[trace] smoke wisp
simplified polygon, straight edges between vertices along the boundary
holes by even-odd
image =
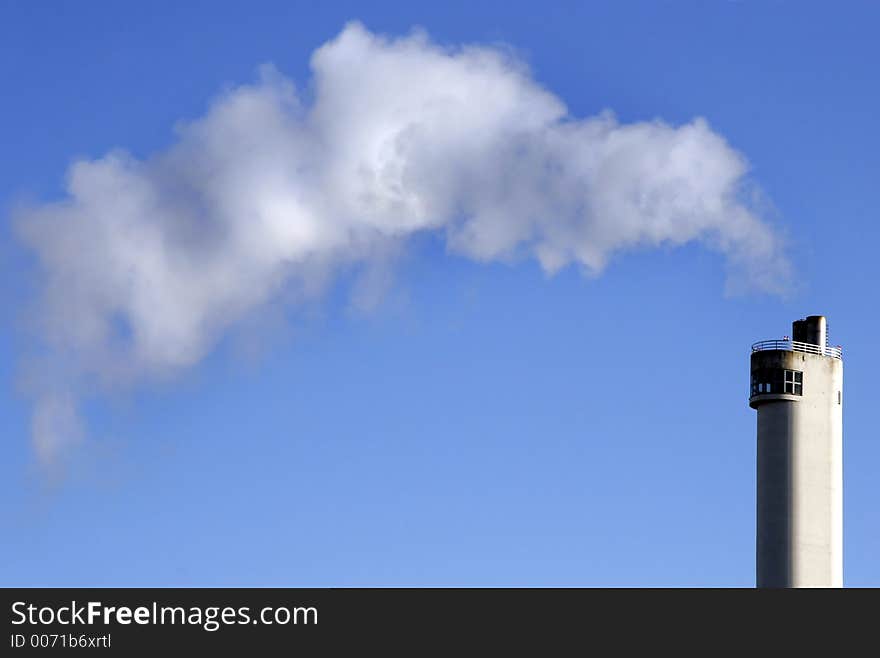
[[[71,164],[63,200],[20,209],[16,220],[21,237],[37,255],[46,279],[38,309],[43,340],[52,359],[63,364],[54,380],[35,384],[34,445],[41,461],[52,462],[82,433],[75,406],[85,380],[108,386],[131,385],[171,375],[200,361],[224,333],[275,298],[294,290],[299,299],[316,298],[341,270],[378,264],[410,236],[427,230],[442,233],[450,251],[480,261],[534,257],[549,274],[572,264],[598,274],[612,255],[633,248],[699,242],[724,255],[732,281],[774,293],[786,285],[787,265],[777,234],[742,198],[747,162],[701,119],[677,127],[658,121],[620,124],[611,113],[580,119],[569,116],[562,101],[532,79],[522,63],[499,49],[475,46],[450,49],[434,44],[420,31],[398,39],[381,38],[354,22],[312,54],[313,94],[303,102],[291,81],[267,65],[256,82],[229,90],[213,102],[203,117],[179,126],[173,146],[142,161],[120,151]]]

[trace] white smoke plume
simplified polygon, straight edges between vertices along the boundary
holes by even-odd
[[[581,120],[568,115],[563,102],[532,79],[525,67],[507,52],[478,45],[451,49],[435,45],[420,31],[399,39],[383,38],[354,22],[312,54],[313,94],[303,102],[291,81],[267,65],[256,83],[235,88],[216,99],[202,118],[180,125],[173,146],[142,161],[118,150],[96,160],[75,161],[67,173],[67,196],[59,202],[23,208],[16,217],[21,236],[37,255],[46,278],[38,309],[48,355],[62,365],[57,380],[32,386],[36,401],[32,438],[41,461],[50,462],[81,432],[75,405],[86,381],[106,386],[131,385],[171,375],[198,362],[226,332],[282,293],[315,298],[340,270],[375,265],[416,232],[441,232],[451,251],[480,261],[533,257],[550,273],[573,263],[596,274],[613,255],[626,249],[700,242],[724,255],[735,281],[776,293],[788,278],[779,238],[743,198],[746,161],[701,119],[676,127],[657,121],[621,125],[610,112]]]

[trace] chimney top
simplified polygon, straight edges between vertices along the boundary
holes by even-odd
[[[819,315],[811,315],[803,319],[797,320],[792,323],[792,341],[810,344],[824,347],[827,343],[827,322],[825,316]]]

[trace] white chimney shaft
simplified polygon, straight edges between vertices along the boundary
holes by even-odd
[[[764,341],[753,345],[751,356],[751,387],[749,405],[757,410],[757,507],[756,578],[758,587],[842,587],[842,402],[843,366],[840,348],[826,347],[826,322],[824,316],[810,316],[793,323],[792,340]]]

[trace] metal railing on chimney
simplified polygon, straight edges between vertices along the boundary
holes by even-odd
[[[824,346],[790,340],[786,338],[781,340],[767,340],[754,343],[751,347],[751,352],[775,350],[801,352],[822,355],[842,359],[842,346]]]

